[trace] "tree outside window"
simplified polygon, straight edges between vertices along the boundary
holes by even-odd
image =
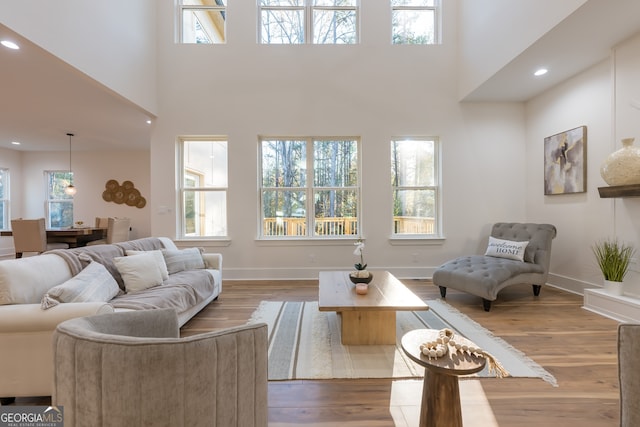
[[[438,0],[391,0],[392,16],[392,40],[393,44],[434,44],[439,43],[438,26],[439,19],[438,17],[439,13]]]
[[[358,139],[326,138],[263,138],[260,142],[261,164],[261,201],[262,225],[259,233],[262,237],[301,238],[321,238],[359,235],[359,211],[360,197],[358,155]]]
[[[260,36],[260,42],[264,44],[354,44],[358,42],[358,15],[357,0],[258,0],[260,12],[259,32]]]
[[[181,231],[179,235],[183,238],[218,238],[227,236],[227,202],[228,180],[228,164],[227,141],[221,138],[182,138],[181,143],[180,193],[181,209]]]
[[[439,209],[438,172],[437,165],[438,145],[436,140],[432,138],[404,138],[391,141],[391,173],[393,193],[393,235],[400,235],[433,236],[438,234],[439,226],[438,213]]]
[[[64,190],[73,181],[73,172],[65,171],[45,171],[46,189],[47,198],[46,202],[47,218],[47,223],[49,228],[71,227],[73,224],[73,196],[66,194]]]

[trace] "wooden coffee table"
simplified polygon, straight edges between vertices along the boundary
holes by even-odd
[[[319,273],[319,311],[334,311],[341,315],[341,343],[347,345],[369,345],[396,344],[396,311],[428,310],[427,304],[412,292],[402,283],[387,271],[373,271],[373,279],[369,284],[369,289],[367,295],[358,295],[355,291],[355,285],[349,280],[349,271],[330,271]]]

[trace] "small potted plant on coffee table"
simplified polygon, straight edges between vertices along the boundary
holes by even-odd
[[[363,283],[368,284],[373,278],[372,274],[366,270],[367,265],[364,261],[364,257],[363,255],[365,244],[360,238],[354,244],[356,245],[356,249],[355,249],[353,254],[360,257],[360,262],[353,265],[357,269],[349,274],[350,280],[354,283]]]
[[[633,246],[621,243],[617,239],[611,240],[610,239],[597,242],[592,249],[604,278],[604,289],[608,292],[617,295],[622,295],[623,291],[623,281],[628,271],[631,260],[635,253]]]

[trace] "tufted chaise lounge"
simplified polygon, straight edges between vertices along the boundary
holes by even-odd
[[[542,285],[546,283],[549,269],[552,239],[556,236],[556,228],[549,224],[519,223],[497,223],[492,226],[491,236],[495,238],[520,242],[528,241],[523,261],[501,258],[485,255],[463,256],[447,262],[436,269],[433,275],[433,283],[439,287],[441,296],[445,298],[447,288],[459,290],[481,297],[485,311],[490,311],[491,302],[495,300],[499,291],[508,286],[518,284],[532,284],[534,295],[538,296]]]

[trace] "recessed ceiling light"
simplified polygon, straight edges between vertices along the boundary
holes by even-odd
[[[535,76],[541,76],[547,73],[549,71],[545,68],[541,68],[537,70],[534,73]]]
[[[21,145],[21,143],[17,141],[12,141],[11,144],[14,145]]]
[[[6,40],[2,40],[0,43],[4,46],[8,48],[16,50],[19,49],[19,46],[15,43],[11,41]]]
[[[147,124],[151,124],[152,122],[149,118],[146,122]]]

